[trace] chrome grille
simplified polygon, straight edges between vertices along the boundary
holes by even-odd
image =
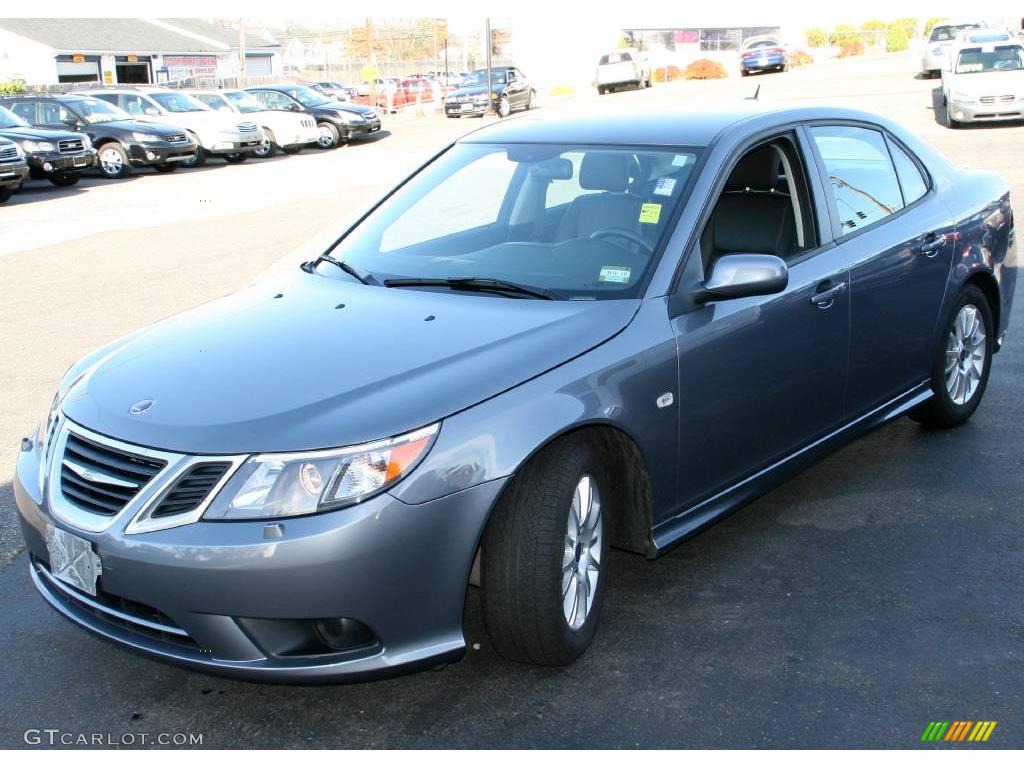
[[[255,123],[249,122],[244,122],[238,124],[237,128],[240,133],[254,133],[257,131],[257,127]]]
[[[171,143],[178,142],[182,142],[186,141],[187,137],[185,134],[173,134],[165,137],[165,141]]]
[[[18,155],[18,152],[16,147],[12,145],[8,147],[0,148],[0,161],[7,161],[17,159]]]
[[[151,479],[165,466],[165,462],[133,454],[89,440],[72,432],[68,434],[60,469],[60,486],[62,495],[73,505],[90,512],[110,517],[120,512]]]
[[[1011,95],[991,96],[986,96],[980,97],[979,102],[983,104],[1008,103],[1012,103],[1015,99],[1014,95],[1010,94]]]
[[[230,462],[215,462],[195,465],[179,479],[164,497],[149,517],[154,518],[180,514],[194,510],[205,500],[230,466]]]
[[[84,150],[84,141],[81,139],[72,139],[68,140],[62,140],[58,142],[58,148],[60,153],[66,153],[79,152]]]

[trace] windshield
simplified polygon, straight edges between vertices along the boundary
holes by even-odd
[[[116,120],[131,120],[132,116],[118,107],[100,99],[88,98],[72,102],[69,106],[83,119],[88,123],[92,124]]]
[[[1024,68],[1024,49],[1019,45],[991,45],[961,50],[957,60],[955,72],[961,74],[1000,71],[1018,71]]]
[[[207,107],[188,94],[177,92],[168,92],[166,93],[152,93],[148,94],[152,99],[169,112],[176,113],[198,111],[208,111]]]
[[[4,107],[0,106],[0,128],[14,128],[29,127],[29,124],[16,114]]]
[[[281,91],[294,99],[304,106],[309,107],[316,107],[330,102],[321,94],[308,87],[302,86],[288,86],[280,89]]]
[[[964,29],[976,29],[980,28],[978,24],[965,24],[961,25],[948,25],[938,26],[933,29],[929,38],[929,42],[946,42],[951,41],[957,36],[958,32]]]
[[[265,107],[253,97],[245,92],[234,91],[223,94],[240,112],[247,113],[260,111],[264,111]]]
[[[381,280],[397,278],[445,279],[470,277],[503,280],[551,292],[557,298],[589,300],[635,297],[660,248],[661,239],[686,195],[699,150],[685,149],[524,144],[514,145],[458,144],[427,167],[367,217],[331,251],[331,256]]]
[[[769,39],[765,39],[751,40],[744,46],[744,50],[751,50],[760,48],[779,47],[779,42],[774,39]]]
[[[461,87],[486,86],[488,82],[486,69],[481,69],[470,73],[461,83]],[[491,69],[491,84],[507,84],[506,70],[502,69]]]

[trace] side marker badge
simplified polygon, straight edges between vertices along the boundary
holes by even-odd
[[[671,391],[663,394],[657,398],[656,403],[658,408],[664,408],[668,407],[672,405],[674,401],[674,397]]]

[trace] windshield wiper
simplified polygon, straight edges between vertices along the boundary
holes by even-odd
[[[311,272],[321,263],[325,262],[333,265],[350,275],[354,277],[360,282],[366,285],[380,286],[381,284],[379,280],[369,272],[365,272],[341,260],[336,259],[328,254],[322,254],[312,261],[304,263],[302,266],[307,272]]]
[[[383,284],[388,287],[436,286],[453,288],[459,290],[470,290],[487,291],[550,300],[554,300],[554,296],[546,290],[499,279],[480,277],[460,277],[456,278],[400,278],[386,279]]]

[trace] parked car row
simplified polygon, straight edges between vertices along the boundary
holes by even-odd
[[[252,157],[267,158],[279,151],[294,155],[306,146],[327,149],[382,129],[378,111],[368,106],[330,100],[307,86],[281,85],[246,89],[176,90],[155,86],[95,88],[63,94],[22,94],[0,98],[0,201],[4,203],[26,178],[45,179],[57,186],[73,186],[83,171],[95,166],[104,177],[115,179],[129,175],[134,168],[151,167],[160,172],[172,172],[180,166],[199,167],[212,155],[234,164]]]

